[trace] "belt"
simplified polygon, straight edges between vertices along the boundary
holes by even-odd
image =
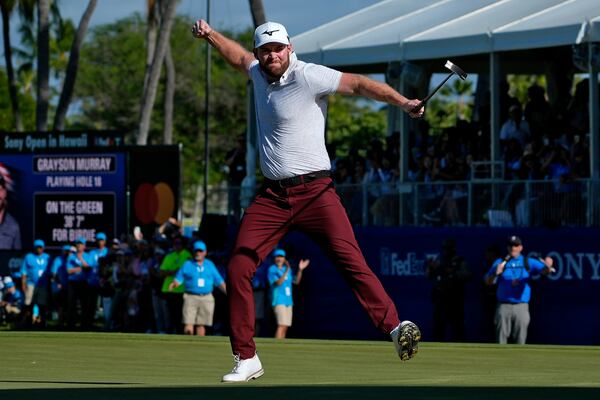
[[[274,180],[266,179],[266,183],[268,187],[284,188],[288,188],[312,182],[318,179],[330,177],[332,172],[329,170],[323,170],[286,178],[279,180]]]
[[[185,292],[185,294],[195,296],[202,296],[200,297],[211,295],[212,293],[213,292],[205,293],[200,294],[200,293]]]

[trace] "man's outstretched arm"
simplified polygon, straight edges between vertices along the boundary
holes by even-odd
[[[197,20],[192,27],[192,34],[197,38],[202,38],[208,41],[223,57],[228,63],[238,70],[246,74],[249,66],[255,59],[254,55],[245,49],[237,42],[224,36],[215,30],[213,30],[205,20]]]
[[[425,108],[421,107],[416,113],[412,110],[420,104],[420,100],[416,99],[408,99],[388,85],[384,83],[376,81],[362,75],[347,73],[343,73],[340,82],[337,93],[351,95],[360,95],[371,99],[388,103],[400,107],[412,117],[417,118],[422,116]]]

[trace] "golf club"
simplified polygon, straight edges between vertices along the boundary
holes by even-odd
[[[418,112],[435,93],[449,80],[451,76],[455,74],[459,76],[463,81],[468,77],[467,73],[458,66],[450,61],[448,59],[445,64],[445,68],[451,71],[449,75],[430,93],[419,103],[419,105],[413,108],[412,112]]]

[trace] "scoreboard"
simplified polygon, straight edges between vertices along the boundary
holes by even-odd
[[[146,238],[152,238],[158,227],[170,217],[178,217],[180,212],[181,162],[181,145],[155,146],[126,146],[123,132],[115,131],[25,132],[0,131],[0,172],[6,187],[7,199],[0,199],[4,215],[0,223],[9,222],[0,233],[0,276],[15,272],[20,268],[22,256],[32,249],[34,239],[43,239],[51,253],[81,236],[93,242],[99,232],[104,232],[109,239],[119,238],[138,225]]]
[[[44,240],[48,248],[56,248],[67,243],[71,243],[78,237],[83,236],[89,241],[94,241],[97,233],[104,232],[109,238],[116,237],[125,230],[126,220],[126,154],[123,150],[114,152],[31,154],[0,154],[0,166],[10,185],[8,204],[7,209],[20,225],[22,247],[26,249],[31,247],[33,240],[39,238]]]

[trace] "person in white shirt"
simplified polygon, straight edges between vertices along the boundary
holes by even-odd
[[[303,62],[297,59],[285,27],[279,23],[268,22],[255,29],[253,54],[213,29],[202,19],[193,24],[192,32],[195,37],[207,40],[227,62],[252,80],[257,119],[260,166],[266,182],[252,204],[246,209],[227,271],[231,334],[230,339],[235,360],[235,368],[223,377],[223,382],[240,382],[257,378],[265,374],[253,341],[254,329],[254,307],[252,287],[252,278],[257,268],[288,230],[296,228],[308,234],[321,245],[339,269],[374,324],[384,333],[390,336],[401,359],[408,360],[416,354],[421,334],[416,325],[408,320],[400,323],[395,306],[378,279],[368,266],[359,248],[345,211],[335,191],[331,178],[331,164],[326,150],[324,134],[327,109],[327,96],[335,93],[364,96],[399,107],[416,119],[425,111],[419,99],[409,100],[389,86],[360,75],[343,73],[327,67]]]

